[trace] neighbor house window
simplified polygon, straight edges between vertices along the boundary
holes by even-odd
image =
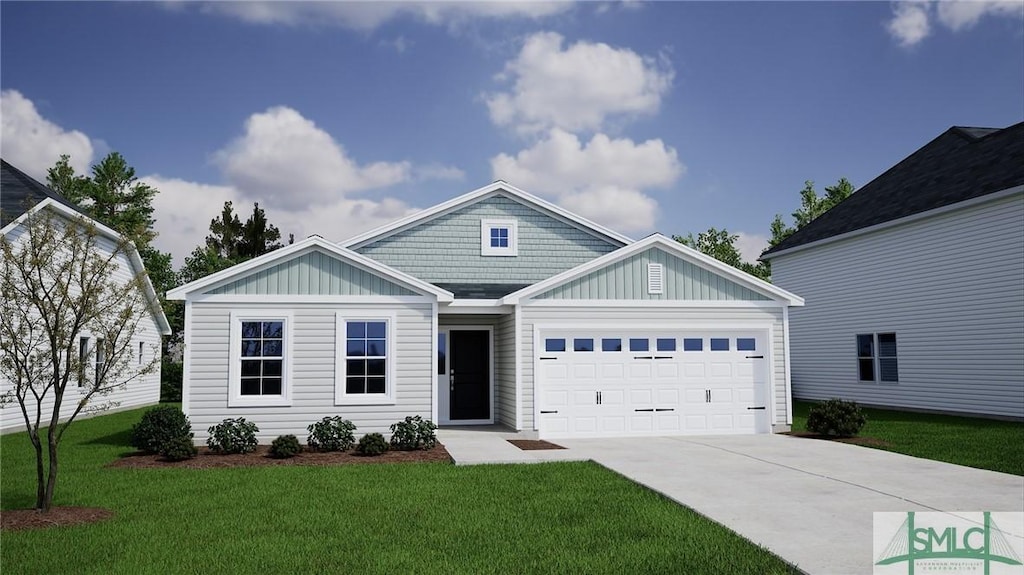
[[[231,361],[229,368],[229,406],[286,406],[291,404],[290,376],[291,348],[291,312],[234,312],[231,316],[231,329],[230,333]]]
[[[144,343],[139,341],[138,345],[138,349],[137,364],[141,366],[143,362],[144,348]]]
[[[336,331],[338,344],[337,357],[336,404],[365,403],[392,403],[394,399],[394,330],[395,320],[393,316],[373,317],[348,317],[338,312]]]
[[[98,387],[102,378],[106,360],[105,340],[101,338],[97,338],[95,344],[95,382]]]
[[[896,333],[878,333],[876,334],[860,334],[856,335],[859,381],[865,381],[898,382],[898,367]]]
[[[84,387],[86,382],[86,367],[88,360],[89,337],[79,337],[78,362],[78,371],[77,375],[78,383],[78,387]]]
[[[481,256],[516,256],[518,252],[517,240],[518,234],[517,222],[513,220],[481,220]]]

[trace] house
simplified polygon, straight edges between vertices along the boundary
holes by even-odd
[[[87,217],[63,197],[7,162],[0,159],[0,232],[8,241],[15,242],[26,233],[26,220],[32,213],[48,209],[59,216],[70,220]],[[134,337],[138,346],[140,363],[151,361],[154,353],[159,358],[161,346],[161,335],[170,335],[171,329],[158,301],[155,292],[147,279],[144,286],[146,301],[153,302]],[[154,373],[147,374],[95,401],[116,402],[116,409],[126,409],[158,403],[160,395],[160,372],[158,368]],[[25,430],[25,424],[19,405],[15,402],[0,407],[0,432]],[[145,270],[137,251],[133,247],[128,254],[119,254],[121,271],[116,281],[125,282]],[[110,255],[123,240],[117,232],[97,222],[93,222],[99,234],[97,248]],[[66,418],[74,411],[84,388],[68,384],[61,408],[61,417]],[[96,338],[83,333],[80,339],[81,353],[92,361],[103,360],[96,353]],[[43,401],[44,421],[48,421],[47,413],[52,413],[52,391]],[[0,396],[12,390],[12,382],[0,379]],[[88,415],[84,412],[79,417]]]
[[[765,433],[787,429],[791,421],[787,347],[788,309],[803,304],[802,299],[658,234],[635,241],[500,181],[336,245],[316,235],[168,292],[168,298],[185,301],[185,343],[183,404],[201,441],[208,427],[228,417],[244,417],[259,424],[263,443],[281,434],[305,435],[307,425],[325,416],[341,415],[353,421],[361,432],[389,432],[388,425],[413,414],[447,425],[496,424],[544,438],[700,434]]]
[[[774,284],[805,296],[808,305],[791,313],[793,396],[804,399],[839,397],[877,406],[1024,419],[1024,122],[1002,129],[952,127],[761,256],[771,262]]]

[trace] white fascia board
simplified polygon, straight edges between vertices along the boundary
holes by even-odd
[[[51,198],[46,198],[7,225],[0,229],[0,235],[5,235],[25,222],[27,218],[43,209],[49,209],[70,220],[83,220],[87,222],[103,235],[117,243],[123,242],[128,244],[130,248],[126,253],[137,273],[143,273],[142,287],[149,303],[150,311],[156,319],[162,335],[170,335],[172,330],[160,304],[159,300],[140,255],[135,245],[113,229]]]
[[[319,236],[311,236],[303,240],[231,267],[169,291],[166,296],[170,300],[186,300],[190,295],[215,288],[234,280],[248,273],[264,269],[288,258],[298,255],[302,252],[318,248],[366,271],[377,273],[393,281],[419,292],[435,296],[439,302],[449,302],[454,300],[454,295],[445,290],[326,240]]]
[[[503,297],[503,303],[511,305],[518,304],[521,300],[544,292],[594,271],[656,246],[696,265],[709,269],[759,293],[793,306],[804,306],[803,298],[753,276],[660,234],[652,235],[538,283]]]
[[[367,244],[394,234],[419,224],[423,223],[490,196],[505,193],[524,203],[548,212],[597,235],[601,235],[627,246],[634,241],[630,238],[513,186],[503,181],[499,180],[492,183],[442,203],[415,213],[385,225],[345,240],[339,243],[349,249],[357,249]]]
[[[1024,193],[1024,185],[1019,185],[1014,187],[959,202],[866,227],[839,234],[762,256],[760,259],[767,260],[832,243],[865,235],[954,211],[969,208],[981,204],[1006,198],[1015,194]]]

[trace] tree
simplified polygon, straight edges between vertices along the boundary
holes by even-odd
[[[191,282],[231,266],[264,254],[282,247],[280,241],[281,235],[279,229],[268,222],[264,211],[255,202],[252,214],[244,224],[234,212],[232,202],[226,201],[219,216],[210,221],[210,233],[206,238],[203,245],[196,247],[186,259],[178,277],[184,282]],[[294,240],[291,236],[289,243]]]
[[[143,286],[144,274],[119,281],[123,257],[131,248],[129,241],[118,241],[112,251],[101,249],[99,231],[85,217],[68,220],[46,209],[30,213],[22,224],[24,233],[0,237],[0,376],[12,385],[0,398],[0,408],[17,402],[36,455],[37,509],[46,512],[51,508],[59,470],[58,450],[62,438],[79,414],[100,411],[117,405],[101,398],[156,369],[156,353],[148,364],[138,365],[134,339],[155,303],[147,300]],[[72,397],[75,404],[70,416],[61,422],[61,410],[69,383],[79,390]],[[92,349],[82,349],[81,334],[91,334]],[[46,427],[46,463],[40,429]]]
[[[805,188],[800,192],[801,200],[801,205],[792,215],[794,222],[794,226],[790,227],[786,225],[781,215],[776,215],[770,227],[772,236],[768,243],[771,248],[777,245],[794,233],[850,196],[855,190],[854,186],[845,178],[841,178],[835,185],[826,187],[824,196],[819,197],[814,188],[814,182],[809,180],[805,182]]]
[[[685,237],[673,235],[673,239],[727,264],[762,279],[768,279],[764,263],[753,264],[743,261],[742,257],[735,244],[739,235],[731,234],[725,229],[719,230],[713,227],[699,234],[695,239],[692,232]]]

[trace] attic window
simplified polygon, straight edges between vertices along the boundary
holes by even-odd
[[[481,220],[481,256],[516,256],[518,252],[517,245],[518,235],[517,224],[516,220],[498,220]]]
[[[647,267],[647,290],[649,294],[663,294],[664,274],[663,265],[659,263],[650,263]]]

